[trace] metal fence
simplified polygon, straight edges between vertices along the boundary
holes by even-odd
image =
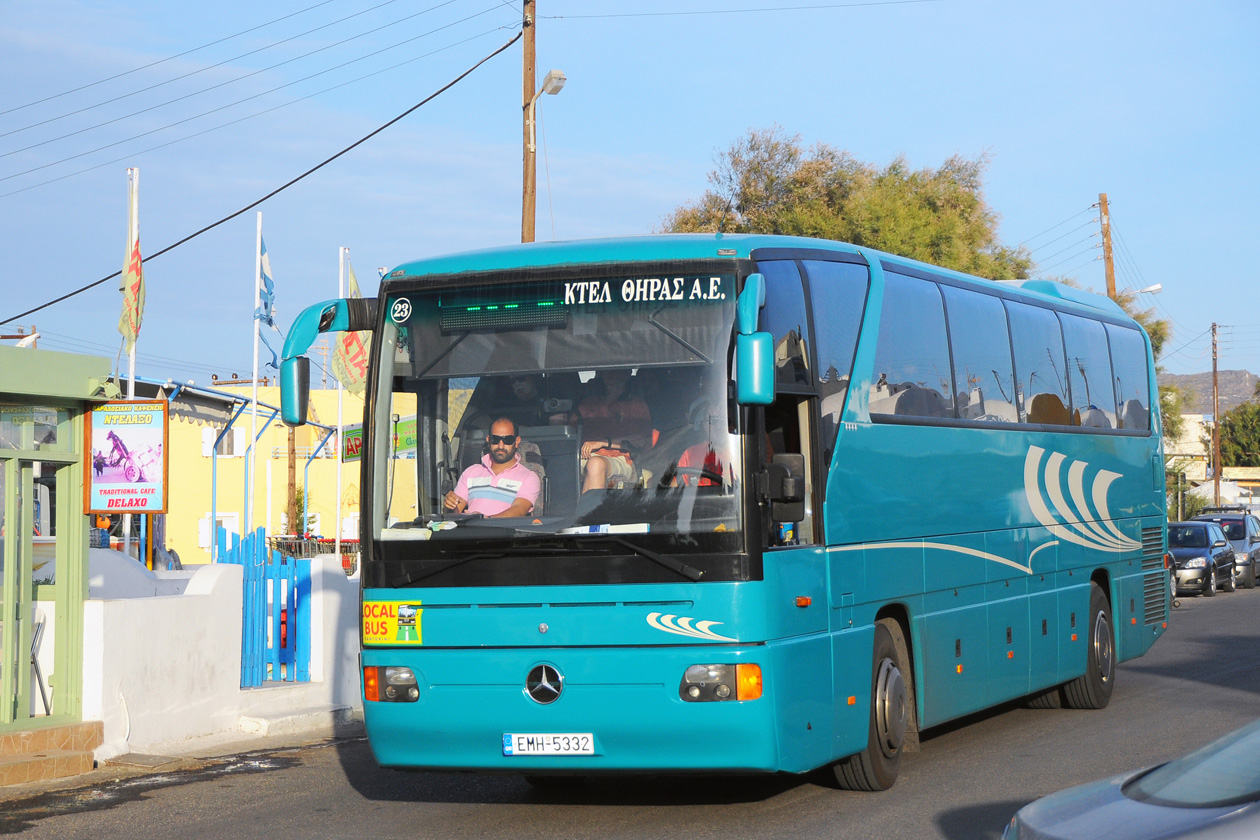
[[[218,528],[218,562],[240,565],[243,569],[242,664],[241,687],[255,687],[267,682],[310,682],[311,612],[311,565],[309,559],[300,559],[269,548],[265,530],[261,527],[243,539]]]

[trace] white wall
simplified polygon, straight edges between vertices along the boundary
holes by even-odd
[[[361,708],[357,662],[358,640],[358,579],[347,579],[337,559],[325,555],[312,561],[312,682],[303,684],[277,683],[254,689],[240,689],[242,590],[242,568],[228,564],[205,565],[192,573],[182,594],[120,599],[92,599],[85,603],[84,719],[104,722],[105,744],[97,752],[98,760],[129,752],[171,753],[195,747],[198,742],[243,739],[242,717],[278,719],[288,715],[313,722],[341,707]]]

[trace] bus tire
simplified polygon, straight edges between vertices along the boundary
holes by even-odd
[[[876,623],[874,637],[868,743],[863,751],[837,762],[832,768],[840,788],[862,791],[882,791],[892,787],[897,778],[902,754],[909,740],[917,740],[917,729],[915,725],[913,686],[905,637],[896,620],[885,618]]]
[[[1027,701],[1026,707],[1036,709],[1061,709],[1063,706],[1061,688],[1057,686],[1053,688],[1034,695]]]
[[[1109,605],[1102,589],[1095,581],[1091,584],[1087,647],[1086,673],[1062,687],[1067,707],[1074,709],[1101,709],[1107,706],[1114,687],[1115,677],[1115,652],[1114,633]]]

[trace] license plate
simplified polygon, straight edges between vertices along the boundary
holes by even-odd
[[[502,738],[503,755],[508,756],[569,755],[594,755],[593,737],[592,733],[505,733]]]

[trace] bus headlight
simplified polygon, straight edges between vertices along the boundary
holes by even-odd
[[[409,667],[393,666],[365,666],[363,670],[364,699],[375,702],[415,702],[419,698],[418,683],[413,671]]]
[[[739,664],[700,664],[689,666],[684,673],[680,686],[680,699],[689,702],[705,702],[735,700],[743,701],[759,699],[762,695],[762,677],[760,665],[743,663]]]

